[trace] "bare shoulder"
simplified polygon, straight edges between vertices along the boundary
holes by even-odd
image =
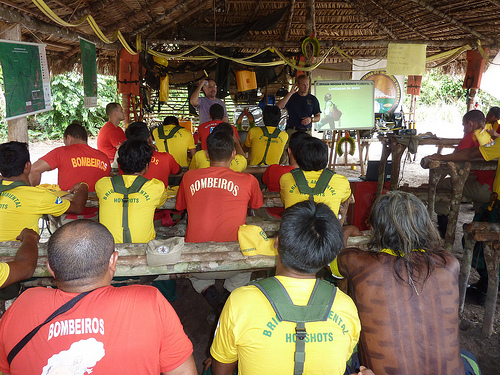
[[[352,262],[356,263],[358,259],[369,255],[369,251],[364,251],[358,248],[355,248],[352,247],[348,248],[342,249],[337,257],[339,263],[341,262],[345,264]]]
[[[452,254],[445,251],[444,250],[441,254],[444,258],[446,262],[445,268],[458,273],[460,269],[460,264],[457,258]]]

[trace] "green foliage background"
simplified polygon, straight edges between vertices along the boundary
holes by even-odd
[[[464,79],[464,75],[445,74],[441,69],[434,69],[426,72],[422,79],[421,91],[419,96],[417,96],[416,108],[417,130],[420,124],[425,123],[433,123],[438,126],[445,123],[451,123],[461,125],[461,117],[465,114],[467,109],[466,100],[467,92],[462,87]],[[489,108],[493,106],[500,106],[500,100],[481,90],[477,90],[475,100],[479,105],[479,109],[486,114]],[[406,112],[410,109],[411,96],[405,94],[404,99],[404,108]]]
[[[110,76],[98,75],[98,106],[93,108],[84,108],[83,83],[83,75],[74,72],[70,72],[62,74],[53,76],[51,80],[51,86],[53,110],[32,116],[28,116],[28,129],[30,140],[61,139],[65,129],[73,120],[78,120],[82,122],[91,135],[96,136],[99,130],[107,120],[105,109],[106,103],[118,101],[116,77]],[[4,101],[1,105],[0,122],[0,139],[4,142],[7,138],[7,124],[4,118],[5,112]]]

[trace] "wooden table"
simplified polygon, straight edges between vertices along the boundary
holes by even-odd
[[[146,262],[146,244],[141,243],[129,244],[116,244],[115,247],[119,255],[115,276],[142,276],[149,275],[182,274],[200,272],[233,271],[242,270],[248,271],[272,268],[276,266],[276,256],[244,256],[241,252],[238,242],[228,242],[224,243],[208,242],[206,243],[185,243],[180,261],[174,265],[156,266],[148,266]],[[51,277],[46,266],[47,256],[46,243],[40,243],[39,248],[39,255],[34,277]],[[13,241],[7,242],[0,242],[0,262],[12,261],[21,242]],[[348,242],[348,246],[362,246],[368,242],[369,236],[351,237]]]
[[[468,177],[471,170],[496,170],[497,166],[497,161],[491,161],[487,162],[481,159],[457,162],[443,161],[434,160],[424,157],[421,161],[421,166],[425,169],[429,169],[429,182],[428,205],[428,211],[431,218],[434,213],[434,209],[437,186],[441,178],[449,174],[452,182],[452,189],[450,206],[450,211],[445,239],[445,250],[450,251],[452,250],[455,238],[456,227],[462,196],[464,184]]]
[[[398,188],[401,160],[403,154],[407,147],[407,146],[401,142],[405,140],[418,139],[418,145],[434,145],[438,147],[438,152],[439,154],[444,147],[452,147],[457,146],[461,139],[457,138],[423,138],[419,136],[385,134],[385,135],[378,137],[382,144],[382,153],[378,171],[379,172],[378,176],[377,197],[381,195],[383,190],[385,179],[385,167],[389,156],[392,155],[390,190],[395,190]]]
[[[241,172],[245,173],[248,173],[256,175],[264,173],[268,166],[267,165],[265,166],[262,165],[258,166],[247,166],[247,168],[243,171]],[[175,174],[171,174],[170,173],[169,178],[178,178],[183,177],[183,176],[189,169],[189,167],[181,167],[181,169],[179,173]],[[118,169],[112,169],[110,175],[112,177],[118,175],[119,173]]]
[[[284,207],[283,203],[281,200],[279,192],[264,192],[263,195],[264,198],[262,207]],[[86,207],[99,207],[98,199],[95,192],[89,192]],[[176,200],[176,196],[169,196],[164,204],[159,209],[175,209]],[[68,197],[71,195],[67,195]]]

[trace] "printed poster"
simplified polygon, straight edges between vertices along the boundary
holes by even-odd
[[[84,92],[84,108],[97,107],[97,71],[96,52],[96,48],[95,44],[84,39],[80,38],[81,56],[83,70]]]
[[[404,75],[388,75],[386,72],[387,61],[378,59],[367,60],[366,58],[361,60],[353,60],[353,67],[352,80],[371,80],[375,82],[375,99],[374,103],[375,113],[391,113],[399,111],[401,107],[401,102],[402,96],[401,91],[401,87],[404,87]]]
[[[391,75],[419,75],[421,76],[425,74],[426,66],[426,44],[411,44],[389,43],[388,50],[386,74]]]
[[[44,44],[39,44],[5,40],[0,40],[0,60],[2,67],[4,82],[4,91],[6,103],[6,120],[14,119],[50,110],[52,110],[49,72]]]

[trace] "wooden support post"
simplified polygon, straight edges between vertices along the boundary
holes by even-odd
[[[467,111],[473,110],[474,108],[476,92],[477,92],[477,89],[469,89],[467,99]]]
[[[362,153],[361,140],[360,131],[358,130],[356,130],[357,140],[358,151],[359,155],[359,159],[361,171],[361,175],[364,176],[365,174],[364,170],[364,166],[365,162],[364,162]],[[367,152],[368,154],[368,149]]]
[[[488,284],[485,308],[485,312],[482,329],[482,333],[489,337],[493,332],[493,326],[495,315],[495,310],[498,292],[500,253],[498,241],[485,241],[483,244],[483,250],[488,276]]]
[[[448,163],[450,170],[450,175],[452,186],[452,193],[450,205],[451,207],[444,244],[445,250],[451,252],[455,241],[456,223],[457,225],[458,216],[463,193],[463,186],[469,175],[470,171],[470,163],[464,163],[464,168],[459,169],[455,163]]]
[[[286,43],[289,39],[289,35],[290,33],[292,20],[294,16],[294,12],[295,0],[290,0],[290,8],[287,20],[284,37],[284,40]]]
[[[307,0],[306,5],[306,37],[310,37],[312,33],[314,33],[316,28],[315,19],[315,0]]]
[[[382,152],[380,161],[378,167],[378,181],[377,188],[376,197],[379,197],[382,193],[385,180],[385,168],[388,158],[391,153],[390,139],[383,137],[385,138],[381,138],[382,148]]]
[[[8,141],[16,141],[29,143],[27,124],[27,118],[25,117],[15,119],[7,121],[8,127]],[[19,24],[12,26],[12,24],[8,24],[2,31],[2,39],[10,40],[15,41],[21,41],[21,25]]]
[[[332,136],[331,143],[330,156],[329,161],[329,165],[328,167],[334,171],[335,171],[335,167],[337,164],[337,157],[336,146],[338,143],[342,135],[341,136],[341,131],[334,130]],[[332,159],[333,157],[333,161],[332,163]]]
[[[436,196],[437,186],[442,177],[445,172],[441,169],[434,168],[436,169],[429,169],[429,185],[428,190],[429,188],[428,201],[428,212],[430,217],[432,217],[434,213],[435,204]]]
[[[462,314],[463,313],[466,294],[467,287],[469,278],[473,255],[474,246],[476,242],[474,239],[472,234],[465,229],[469,225],[464,223],[464,250],[462,259],[462,263],[460,268],[459,283],[459,313]]]
[[[392,154],[391,175],[390,190],[397,190],[399,182],[400,169],[402,156],[404,152],[407,148],[407,146],[400,143],[395,140],[390,141],[393,142],[392,147],[393,147]],[[385,169],[384,172],[385,174]]]

